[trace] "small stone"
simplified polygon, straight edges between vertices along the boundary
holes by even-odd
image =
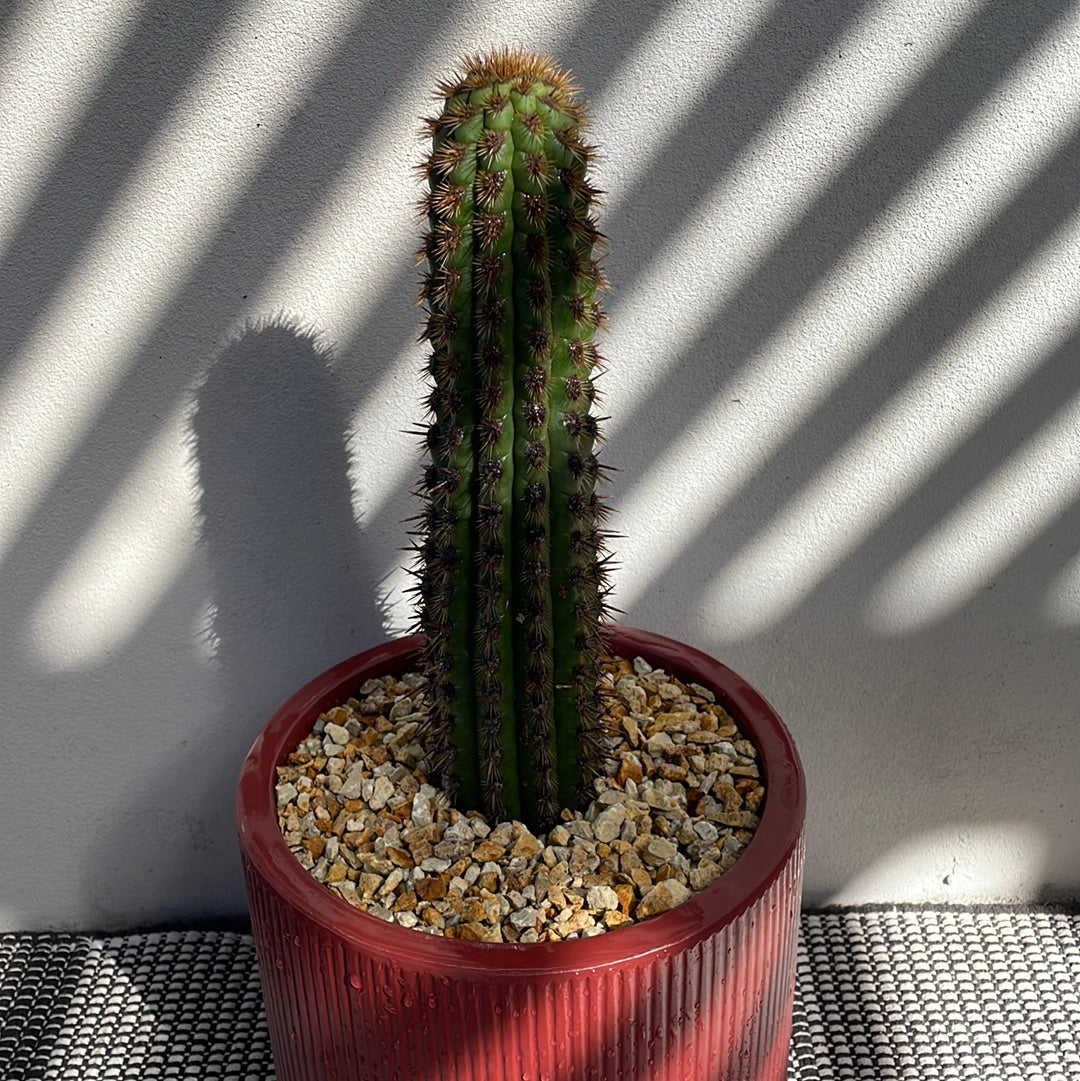
[[[434,813],[434,802],[431,796],[424,791],[424,785],[413,797],[410,814],[414,826],[423,827],[432,824]]]
[[[338,793],[339,797],[345,800],[355,800],[361,797],[363,783],[367,769],[366,763],[359,761],[351,767]]]
[[[662,838],[652,838],[642,846],[641,855],[642,860],[647,864],[654,867],[658,867],[673,860],[678,855],[678,847],[676,843]]]
[[[451,866],[451,861],[448,859],[432,856],[421,861],[420,866],[423,871],[439,874],[448,871]]]
[[[510,851],[511,858],[518,858],[531,859],[542,851],[543,846],[537,838],[526,828],[522,826],[522,830]]]
[[[720,876],[723,870],[721,865],[709,859],[702,859],[697,866],[691,868],[688,877],[689,883],[692,889],[697,890],[703,889]]]
[[[534,907],[525,907],[512,912],[509,917],[509,921],[512,926],[520,931],[529,928],[535,929],[542,919],[542,913]]]
[[[335,744],[343,747],[349,743],[350,739],[350,735],[347,729],[341,725],[329,722],[325,725],[324,734]]]
[[[366,872],[360,874],[357,881],[357,888],[362,898],[365,900],[373,898],[383,883],[383,877],[373,873]]]
[[[548,841],[550,846],[565,846],[569,844],[570,838],[570,834],[564,825],[560,824],[552,828],[548,834]]]
[[[448,878],[442,875],[432,877],[427,877],[417,880],[414,887],[417,897],[421,900],[429,902],[442,899],[447,895],[448,885]]]
[[[592,824],[592,832],[597,841],[610,842],[618,838],[623,825],[626,820],[626,811],[624,806],[620,804],[614,804],[599,814]]]
[[[692,894],[690,889],[675,878],[668,878],[649,889],[638,903],[635,913],[639,919],[645,919],[670,910],[688,899]]]
[[[394,701],[387,719],[391,724],[408,716],[413,712],[413,704],[411,698],[407,695],[402,695]]]
[[[621,678],[616,683],[615,690],[618,697],[632,713],[644,713],[647,709],[647,694],[639,685],[633,676],[628,675]]]
[[[389,799],[394,793],[394,784],[386,775],[375,778],[371,794],[368,800],[369,805],[372,810],[378,811],[385,807]]]
[[[596,886],[589,889],[586,896],[587,907],[594,912],[601,912],[619,909],[620,898],[614,889],[608,886]]]
[[[670,734],[665,731],[660,731],[648,738],[645,743],[645,748],[649,754],[656,756],[666,755],[674,752],[675,748],[675,744]]]
[[[711,822],[706,820],[701,820],[693,824],[693,832],[702,840],[708,842],[712,842],[717,840],[719,836],[719,831],[715,825]]]
[[[279,784],[275,788],[277,807],[283,807],[296,800],[299,793],[295,785],[290,782]]]
[[[473,858],[478,861],[483,863],[501,858],[505,851],[505,846],[501,844],[495,843],[490,837],[480,842],[473,848],[472,853]]]
[[[635,754],[623,753],[620,758],[615,778],[617,784],[624,786],[627,792],[630,792],[628,781],[638,784],[642,783],[644,775],[642,763]]]

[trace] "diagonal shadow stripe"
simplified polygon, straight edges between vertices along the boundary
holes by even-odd
[[[82,257],[95,232],[186,86],[200,67],[235,8],[235,0],[197,4],[194,18],[171,0],[158,0],[147,5],[59,160],[43,181],[15,236],[0,259],[0,280],[6,280],[4,304],[5,318],[0,328],[0,376],[29,339],[38,318],[44,313]]]
[[[671,364],[655,392],[622,417],[609,442],[611,459],[628,470],[658,454],[660,431],[649,444],[640,435],[654,429],[649,417],[677,417],[683,426],[696,424],[718,388],[731,383],[769,337],[843,256],[860,234],[902,190],[971,113],[1071,8],[1070,0],[1053,0],[1021,10],[989,3],[976,13],[953,44],[883,121],[861,149],[767,255],[684,353]],[[625,216],[646,220],[635,250],[648,254],[660,246],[676,224],[669,211],[645,215],[641,206],[662,206],[663,178],[649,178],[640,194],[635,193],[607,229],[618,237]],[[658,160],[693,155],[703,162],[703,171],[721,178],[731,159],[728,148],[718,154],[714,140],[691,138],[693,130],[711,131],[709,116],[721,99],[715,91],[679,140],[666,147]],[[701,199],[680,204],[680,217],[690,218]],[[629,285],[645,263],[641,259],[631,269]],[[686,387],[697,387],[699,392],[687,398]]]
[[[706,522],[685,539],[681,556],[668,564],[655,580],[652,587],[660,592],[689,575],[707,581],[734,556],[704,542],[706,537],[751,538],[779,513],[790,498],[807,484],[825,461],[834,455],[874,413],[884,407],[898,387],[920,370],[927,358],[946,346],[967,321],[1052,234],[1076,207],[1080,180],[1080,135],[1079,131],[957,258],[925,294],[866,355],[858,366],[837,386],[828,400],[794,426],[784,441],[730,496],[715,506]],[[954,503],[979,480],[994,458],[983,445],[977,458],[966,462],[963,484],[947,489]],[[1061,404],[1037,377],[1029,394],[1046,394],[1045,406]],[[999,429],[985,427],[1005,450],[1012,440]],[[1026,435],[1033,428],[1010,424]],[[1047,370],[1060,372],[1060,359]],[[936,505],[942,515],[950,508]]]

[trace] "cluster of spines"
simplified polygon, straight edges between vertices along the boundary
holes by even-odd
[[[420,626],[427,638],[426,663],[432,682],[433,767],[456,785],[460,803],[542,824],[580,796],[605,753],[598,732],[596,688],[606,584],[604,505],[595,488],[603,473],[595,454],[600,425],[590,410],[596,396],[593,379],[602,362],[593,337],[605,318],[596,294],[605,283],[595,252],[602,239],[592,214],[597,192],[586,177],[592,150],[580,137],[585,116],[569,77],[546,58],[506,50],[466,61],[461,76],[439,87],[444,109],[426,125],[434,148],[422,168],[430,186],[422,208],[430,223],[419,257],[429,265],[420,296],[427,309],[431,422],[423,436],[431,459],[419,489],[427,504],[418,529]]]

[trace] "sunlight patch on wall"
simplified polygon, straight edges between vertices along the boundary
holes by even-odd
[[[185,441],[186,410],[180,407],[166,421],[33,608],[25,632],[32,655],[49,671],[77,670],[100,662],[129,642],[189,562],[196,536],[194,499],[183,494],[194,490],[196,479]]]
[[[411,346],[402,350],[380,369],[382,374],[369,389],[363,402],[358,405],[350,418],[348,448],[350,477],[354,496],[354,512],[358,520],[372,526],[371,517],[380,515],[383,509],[417,484],[425,457],[419,434],[423,419],[423,399],[427,392],[422,376],[422,363],[416,349]],[[371,468],[374,462],[379,462],[380,469]]]
[[[69,5],[60,17],[53,4],[26,2],[5,33],[0,52],[0,147],[5,148],[0,160],[0,254],[7,247],[24,214],[85,115],[91,101],[125,43],[144,0],[101,0],[93,4]]]
[[[187,95],[176,104],[159,135],[101,223],[58,296],[42,314],[35,331],[0,383],[0,490],[5,490],[4,514],[0,519],[0,559],[123,377],[140,348],[152,337],[159,317],[197,265],[222,221],[242,195],[259,160],[273,149],[275,134],[328,54],[320,40],[299,49],[297,29],[311,20],[330,30],[343,26],[355,13],[347,3],[314,0],[284,19],[277,2],[252,2],[207,59]]]
[[[840,905],[886,903],[936,904],[1034,900],[1039,897],[1050,845],[1043,831],[1025,822],[1004,821],[1000,822],[941,826],[904,839],[886,851],[821,903]]]
[[[1021,551],[1030,545],[1076,500],[1080,488],[1080,394],[1075,395],[1045,426],[1024,441],[1022,448],[976,488],[883,579],[868,602],[867,623],[881,634],[910,634],[945,619],[990,587]]]

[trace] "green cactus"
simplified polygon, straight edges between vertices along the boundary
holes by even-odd
[[[580,137],[585,115],[569,76],[547,58],[507,50],[465,61],[461,75],[440,86],[442,114],[426,123],[434,148],[422,167],[430,187],[422,206],[430,225],[419,256],[429,265],[420,296],[427,309],[431,421],[422,436],[431,459],[418,492],[427,502],[417,530],[419,625],[427,639],[425,665],[431,681],[433,770],[456,790],[458,805],[523,820],[535,828],[549,824],[562,806],[573,806],[603,762],[596,692],[606,585],[605,505],[595,489],[604,472],[593,453],[599,437],[592,377],[602,362],[593,337],[605,319],[596,295],[604,280],[595,252],[602,240],[591,213],[597,192],[586,175],[593,149]]]

